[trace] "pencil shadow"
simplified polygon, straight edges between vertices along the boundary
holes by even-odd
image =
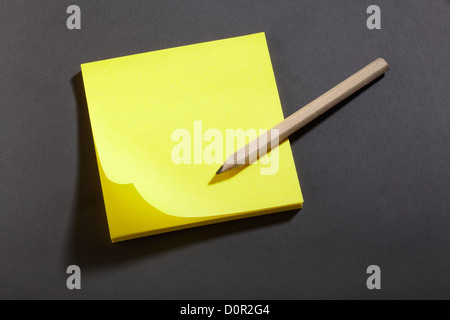
[[[318,117],[301,128],[297,131],[290,135],[289,138],[290,142],[292,143],[299,139],[306,134],[324,120],[340,110],[343,107],[358,96],[373,86],[382,79],[386,76],[383,74],[377,78],[367,85],[351,95],[323,114]]]
[[[72,78],[71,82],[77,106],[78,124],[78,171],[77,192],[73,209],[73,215],[68,236],[66,258],[67,265],[75,264],[80,266],[84,272],[93,272],[112,266],[126,264],[139,259],[148,259],[156,255],[184,246],[191,246],[198,243],[253,229],[260,229],[282,223],[287,223],[300,210],[293,210],[278,214],[272,214],[220,223],[162,234],[112,244],[110,240],[101,186],[87,106],[81,71]],[[211,183],[216,183],[222,178],[219,174]]]
[[[293,142],[300,138],[309,131],[316,126],[322,121],[336,112],[345,105],[368,89],[383,78],[384,74],[382,75],[367,85],[345,99],[332,108],[297,131],[289,136],[290,142]],[[250,164],[246,164],[242,166],[224,173],[214,175],[208,184],[208,185],[212,185],[229,179],[235,176],[245,169]],[[270,152],[272,148],[268,147],[268,152]],[[257,161],[260,157],[258,154]],[[280,141],[280,145],[284,142]]]
[[[249,164],[246,164],[234,169],[223,173],[217,174],[215,174],[209,182],[208,185],[213,185],[220,182],[227,180],[235,176],[249,166]]]

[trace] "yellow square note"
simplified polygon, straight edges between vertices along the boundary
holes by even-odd
[[[216,176],[216,172],[229,154],[250,140],[252,132],[261,133],[263,129],[269,129],[284,119],[264,33],[249,35],[83,64],[82,71],[111,239],[113,242],[217,222],[301,208],[303,200],[290,145],[288,140],[252,165]],[[238,132],[248,134],[245,141],[239,138]]]

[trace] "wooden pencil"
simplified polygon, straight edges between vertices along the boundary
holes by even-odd
[[[234,154],[230,155],[216,173],[217,174],[223,173],[246,164],[253,163],[259,158],[263,156],[270,150],[278,146],[278,144],[305,125],[374,80],[389,70],[389,66],[384,59],[379,58],[374,61],[340,83],[290,116],[243,147],[237,150]]]

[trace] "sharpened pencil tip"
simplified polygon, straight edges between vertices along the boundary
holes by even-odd
[[[223,164],[216,173],[216,175],[220,174],[221,173],[223,169]]]

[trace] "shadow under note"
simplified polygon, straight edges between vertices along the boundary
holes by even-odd
[[[288,222],[300,210],[294,210],[276,214],[271,214],[219,223],[151,236],[112,244],[110,240],[101,186],[92,134],[82,76],[81,72],[72,78],[72,85],[77,105],[78,125],[78,172],[77,191],[73,212],[74,217],[69,236],[67,255],[67,263],[86,267],[85,272],[94,271],[108,266],[124,264],[131,261],[150,257],[175,248],[248,230],[267,227],[271,225]]]

